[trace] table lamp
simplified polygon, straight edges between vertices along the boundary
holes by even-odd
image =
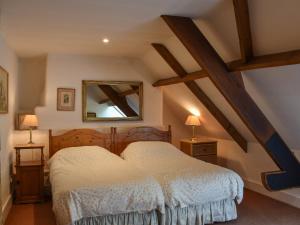
[[[193,135],[191,139],[193,142],[196,138],[195,137],[195,126],[200,126],[201,124],[201,123],[198,117],[193,115],[189,115],[186,120],[185,125],[193,126],[192,127],[193,131]]]
[[[30,139],[28,143],[29,144],[35,144],[32,141],[32,130],[33,128],[38,126],[38,120],[36,115],[25,115],[23,123],[24,126],[28,126],[30,130]]]

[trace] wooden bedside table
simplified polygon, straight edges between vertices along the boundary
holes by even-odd
[[[36,144],[26,144],[22,145],[17,145],[14,147],[16,151],[16,173],[15,192],[16,194],[15,203],[30,203],[39,202],[43,201],[44,195],[43,196],[44,190],[43,191],[44,183],[44,155],[43,153],[44,145]],[[41,153],[41,158],[37,161],[26,161],[22,162],[21,159],[21,153],[20,155],[21,150],[25,151],[29,149],[40,149]]]
[[[191,156],[196,158],[213,164],[217,164],[217,141],[210,139],[201,139],[193,140],[189,139],[185,139],[180,141],[180,149],[185,153]]]

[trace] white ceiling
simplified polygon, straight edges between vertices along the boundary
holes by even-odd
[[[223,0],[108,0],[1,0],[1,30],[11,47],[20,55],[29,55],[45,53],[66,53],[135,56],[141,55],[150,48],[150,43],[152,42],[164,40],[170,37],[171,33],[160,19],[160,15],[165,14],[181,15],[195,17],[205,14]],[[101,41],[103,37],[108,37],[112,42],[108,45],[103,45]]]
[[[174,36],[159,17],[163,14],[178,15],[199,18],[198,25],[207,27],[207,34],[210,40],[215,39],[216,48],[223,44],[226,62],[226,54],[232,54],[234,58],[239,57],[239,53],[233,9],[231,0],[0,0],[0,29],[9,44],[18,54],[22,56],[46,53],[66,53],[129,56],[139,57],[149,50],[151,42],[163,42]],[[300,48],[300,31],[298,27],[300,19],[300,0],[250,0],[249,4],[250,18],[252,31],[254,52],[258,54],[263,54]],[[110,45],[103,45],[101,40],[104,36],[111,39]]]

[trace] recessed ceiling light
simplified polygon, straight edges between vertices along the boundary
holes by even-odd
[[[103,38],[102,41],[105,45],[106,44],[110,42],[111,41],[107,38]]]

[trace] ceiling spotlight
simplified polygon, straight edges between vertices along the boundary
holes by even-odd
[[[103,38],[102,41],[105,45],[106,44],[110,42],[111,41],[107,38]]]

